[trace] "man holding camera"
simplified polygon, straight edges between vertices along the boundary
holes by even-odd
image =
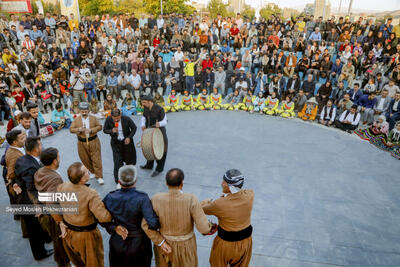
[[[81,76],[80,71],[78,67],[75,67],[73,72],[70,78],[70,82],[72,91],[73,91],[73,95],[74,99],[76,99],[80,102],[85,102],[87,101],[85,96],[84,85],[84,77]]]

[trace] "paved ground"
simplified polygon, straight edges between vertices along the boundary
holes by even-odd
[[[305,266],[310,267],[353,266],[400,266],[400,161],[349,134],[299,121],[237,112],[205,112],[169,113],[168,133],[170,145],[166,168],[181,167],[186,173],[184,191],[196,194],[201,199],[217,197],[220,191],[220,181],[225,170],[234,167],[240,169],[246,176],[245,187],[254,189],[256,193],[252,221],[254,228],[254,240],[252,266]],[[21,238],[20,227],[9,215],[0,214],[0,266],[55,266],[51,258],[41,262],[32,261],[28,240]],[[61,172],[66,179],[66,167],[78,158],[75,138],[64,130],[44,140],[45,147],[54,146],[62,151]],[[100,134],[106,185],[100,186],[93,180],[91,185],[103,196],[115,187],[112,177],[112,157],[108,136]],[[151,195],[167,189],[164,183],[164,177],[150,178],[148,172],[139,171],[138,188]],[[200,266],[207,266],[212,238],[197,235]],[[6,190],[1,189],[0,204],[7,203]],[[103,231],[107,267],[108,234]],[[139,165],[145,161],[139,152]],[[135,122],[139,123],[139,117],[134,117]],[[134,140],[139,141],[139,133]]]

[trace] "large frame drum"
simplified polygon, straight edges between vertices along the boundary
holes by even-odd
[[[146,129],[145,129],[142,135],[141,142],[142,153],[147,160],[159,160],[163,157],[164,151],[164,141],[162,133],[160,129],[156,128],[148,128]]]

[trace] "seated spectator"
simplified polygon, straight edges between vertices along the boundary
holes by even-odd
[[[11,130],[19,124],[19,116],[22,112],[19,110],[16,111],[12,113],[14,114],[11,114],[11,118],[9,120],[7,124],[7,132],[11,131]]]
[[[363,97],[363,93],[360,89],[360,87],[359,83],[354,83],[353,88],[354,89],[349,90],[349,92],[350,98],[353,103],[358,104],[360,99],[362,95]]]
[[[296,96],[295,96],[293,100],[295,104],[295,112],[297,112],[297,113],[302,111],[305,104],[307,100],[307,97],[305,95],[303,90],[301,88]]]
[[[112,110],[117,108],[117,104],[115,100],[113,98],[111,94],[108,94],[103,104],[104,112],[106,112],[107,118],[110,115]]]
[[[320,118],[319,122],[324,125],[326,126],[330,126],[333,125],[334,122],[336,117],[336,113],[337,109],[336,108],[333,104],[333,102],[330,98],[322,109],[321,111]]]
[[[327,80],[326,83],[321,86],[318,91],[317,95],[317,99],[319,108],[319,113],[324,106],[325,106],[328,101],[332,91],[332,86],[331,81]]]
[[[360,129],[354,132],[361,138],[361,139],[369,141],[379,136],[383,136],[386,139],[388,133],[389,125],[387,121],[385,116],[382,115],[378,117],[378,118],[369,128],[365,129],[364,130]]]
[[[227,95],[224,100],[223,108],[227,110],[238,110],[239,108],[240,99],[239,90],[235,88],[234,92]]]
[[[357,129],[361,116],[357,111],[358,107],[357,105],[353,105],[350,110],[347,110],[340,115],[339,119],[335,121],[335,126],[340,129],[349,133],[350,133],[356,129]]]
[[[340,116],[344,111],[349,110],[350,110],[353,105],[353,103],[350,99],[350,95],[349,93],[345,93],[343,97],[339,102],[337,106],[337,115],[339,115]]]
[[[265,100],[264,105],[263,112],[268,115],[274,115],[278,113],[279,101],[278,97],[277,99],[277,94],[274,90]]]
[[[303,91],[305,96],[308,98],[309,98],[314,94],[315,88],[315,84],[313,80],[313,76],[310,74],[311,75],[307,75],[307,80],[303,82],[302,87],[301,87]]]
[[[294,111],[295,105],[291,100],[291,98],[288,94],[285,98],[286,99],[282,101],[281,106],[277,113],[282,117],[287,118],[292,118],[296,115]]]
[[[352,64],[352,61],[348,61],[343,67],[341,71],[341,73],[338,80],[339,82],[345,80],[348,82],[348,86],[351,87],[353,82],[353,80],[355,76],[355,68]]]
[[[126,93],[125,97],[121,105],[121,110],[123,115],[126,116],[136,115],[136,102],[131,93],[127,92],[129,93]]]
[[[62,104],[61,103],[57,103],[55,106],[55,110],[52,111],[51,120],[51,124],[54,129],[59,130],[63,128],[69,129],[70,126],[73,120],[73,118],[69,112],[64,109]]]
[[[368,95],[369,94],[365,94],[361,97],[360,98],[358,102],[359,104],[359,111],[361,115],[361,120],[363,125],[369,124],[373,124],[372,123],[374,119],[374,109],[373,109],[377,101],[375,92],[373,92]]]
[[[389,105],[388,110],[386,114],[386,118],[389,123],[389,130],[391,130],[393,129],[396,122],[400,120],[400,93],[399,91],[395,93],[394,99],[392,99]]]
[[[316,97],[311,97],[306,103],[303,108],[301,112],[298,113],[298,117],[305,121],[314,121],[316,118],[318,110],[318,103],[315,98]]]
[[[259,91],[258,94],[253,103],[254,107],[254,110],[252,111],[259,112],[261,115],[265,106],[265,99],[264,95],[262,91]]]

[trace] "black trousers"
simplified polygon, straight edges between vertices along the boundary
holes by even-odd
[[[161,172],[164,170],[165,163],[167,155],[167,151],[165,151],[162,158],[161,159],[156,161],[157,163],[156,171]],[[152,169],[154,165],[154,160],[149,161],[149,159],[146,164],[146,168]]]
[[[21,218],[25,223],[28,234],[29,241],[32,253],[35,259],[35,260],[39,260],[45,257],[46,251],[45,246],[44,248],[45,241],[48,236],[46,232],[44,232],[37,217],[34,216],[36,215],[22,215]]]
[[[152,252],[152,248],[150,240],[146,235],[139,236],[133,237],[127,237],[124,241],[120,236],[116,234],[112,234],[109,241],[109,255],[110,267],[136,267],[151,267]]]
[[[336,127],[344,131],[351,130],[355,130],[359,126],[350,124],[345,124],[341,122],[338,120],[337,120],[334,122]]]
[[[129,165],[136,165],[136,150],[132,139],[128,145],[125,145],[124,141],[115,140],[111,140],[111,145],[113,153],[114,169],[114,178],[116,183],[118,183],[118,174],[119,168],[123,166],[124,164]]]

